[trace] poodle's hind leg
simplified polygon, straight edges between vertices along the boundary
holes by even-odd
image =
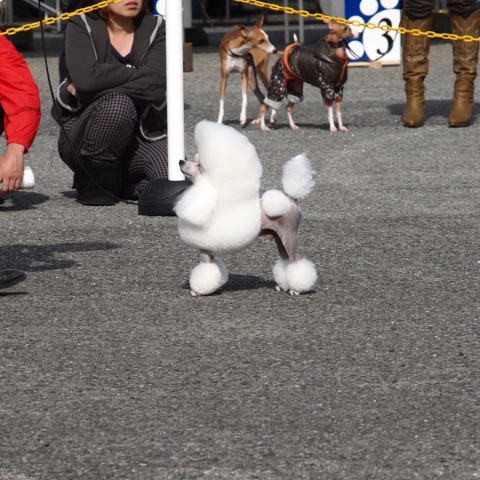
[[[313,290],[318,277],[314,264],[310,261],[306,259],[299,259],[294,261],[290,261],[286,259],[281,258],[274,264],[273,273],[277,291],[284,291],[292,295],[299,295]]]
[[[201,262],[192,269],[190,276],[190,286],[192,296],[209,295],[215,292],[227,282],[229,274],[228,270],[222,259],[214,256],[207,252],[201,252]]]
[[[288,293],[291,295],[297,295],[308,292],[313,290],[318,277],[314,264],[309,260],[305,258],[303,258],[289,262],[285,269],[286,280],[288,285]]]

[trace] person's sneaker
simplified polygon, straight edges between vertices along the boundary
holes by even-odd
[[[25,166],[24,168],[24,172],[21,187],[21,189],[31,189],[34,187],[35,183],[35,179],[33,171],[30,166]]]
[[[8,288],[13,286],[17,284],[26,279],[26,274],[22,271],[14,269],[5,269],[0,271],[0,289]]]
[[[77,201],[83,205],[90,206],[111,206],[116,205],[117,201],[114,197],[113,193],[109,195],[109,192],[105,191],[95,188],[91,188],[79,192],[78,195]]]

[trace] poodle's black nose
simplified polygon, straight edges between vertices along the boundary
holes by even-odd
[[[180,160],[179,162],[179,166],[182,167],[185,163],[185,161],[184,160]]]

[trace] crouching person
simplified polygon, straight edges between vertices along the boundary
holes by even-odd
[[[38,87],[27,64],[22,56],[5,36],[0,36],[0,134],[5,132],[7,146],[4,152],[0,154],[0,202],[3,202],[3,196],[16,192],[21,186],[25,165],[24,157],[31,146],[37,133],[41,118],[40,97]],[[10,287],[26,279],[26,273],[16,269],[5,269],[0,271],[0,289]]]
[[[73,185],[78,193],[78,201],[85,205],[113,205],[120,199],[141,199],[142,193],[151,181],[168,178],[166,123],[166,74],[165,27],[163,17],[150,15],[146,9],[146,0],[131,3],[127,0],[121,0],[102,9],[72,18],[67,24],[65,44],[66,65],[68,74],[59,86],[52,114],[61,127],[58,143],[59,155],[73,172]],[[81,7],[96,3],[96,1],[82,2]]]

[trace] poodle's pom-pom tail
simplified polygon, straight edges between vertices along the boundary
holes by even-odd
[[[265,192],[262,196],[262,206],[264,211],[268,217],[276,217],[281,216],[287,213],[291,206],[292,201],[281,191],[276,189],[272,189]]]
[[[312,291],[318,277],[317,272],[313,263],[305,258],[300,259],[295,262],[292,262],[287,265],[287,273],[288,287],[295,292],[300,293]]]
[[[282,259],[278,259],[273,267],[273,275],[274,279],[278,286],[281,290],[288,291],[289,289],[287,278],[287,269],[288,261]]]
[[[273,276],[279,288],[292,294],[298,294],[312,291],[314,287],[318,277],[314,264],[310,261],[306,259],[301,259],[294,262],[289,262],[283,259],[278,259],[273,268]]]
[[[283,189],[287,195],[292,198],[300,200],[308,196],[312,190],[315,184],[314,175],[310,161],[306,155],[303,153],[290,159],[283,167],[282,182]]]
[[[192,269],[190,277],[190,285],[193,295],[209,295],[213,293],[227,282],[229,274],[228,270],[222,259],[215,257],[212,263],[201,263],[197,265]]]

